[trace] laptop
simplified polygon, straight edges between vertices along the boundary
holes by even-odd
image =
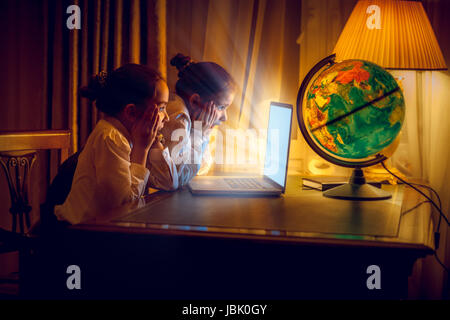
[[[189,182],[188,187],[192,194],[199,195],[228,195],[251,196],[278,196],[285,192],[288,163],[293,110],[292,105],[275,102],[271,102],[267,132],[266,151],[263,174],[262,176],[197,176]]]

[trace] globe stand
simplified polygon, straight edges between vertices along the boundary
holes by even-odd
[[[355,168],[349,181],[349,183],[333,188],[323,192],[323,196],[331,198],[347,200],[383,200],[391,198],[392,196],[390,193],[366,183],[366,178],[365,180],[364,174],[361,168]]]

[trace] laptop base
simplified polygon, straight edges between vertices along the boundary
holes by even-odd
[[[248,176],[197,176],[189,182],[188,187],[191,193],[195,195],[214,195],[237,196],[279,196],[282,192],[281,188],[278,188],[272,185],[261,176],[260,177]],[[226,179],[245,179],[249,178],[257,180],[264,188],[253,189],[249,188],[232,188],[229,183],[226,182]]]

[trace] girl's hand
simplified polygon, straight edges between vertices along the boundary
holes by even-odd
[[[162,142],[163,139],[160,138],[160,136],[157,136],[154,142],[151,147],[151,149],[155,149],[164,150],[164,146]],[[162,137],[162,134],[161,135]]]
[[[212,128],[214,124],[217,120],[218,115],[213,101],[210,101],[204,108],[194,113],[193,118],[194,121],[201,121],[202,123],[202,131],[205,132],[209,132]]]
[[[148,108],[140,119],[136,121],[131,130],[131,135],[133,144],[133,148],[137,148],[142,149],[148,151],[154,142],[157,135],[158,125],[160,116],[157,108]]]

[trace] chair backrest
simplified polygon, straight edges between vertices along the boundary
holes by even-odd
[[[78,161],[78,157],[82,150],[72,155],[58,168],[58,172],[51,184],[48,191],[47,195],[46,202],[50,203],[54,205],[58,205],[63,204],[67,197],[70,191],[73,179]]]
[[[59,164],[63,163],[68,158],[70,145],[71,145],[71,134],[69,130],[45,130],[41,131],[29,131],[7,132],[0,132],[0,152],[8,152],[28,150],[43,150],[56,149],[60,150],[59,155]]]
[[[37,150],[50,150],[54,149],[58,150],[58,161],[61,165],[68,157],[69,151],[71,144],[71,135],[69,130],[45,130],[41,131],[32,131],[0,132],[0,161],[5,172],[11,197],[11,206],[10,210],[13,219],[12,224],[12,230],[16,232],[18,221],[21,233],[25,233],[25,223],[28,230],[30,227],[30,219],[29,214],[31,207],[28,201],[28,188],[30,184],[30,177]]]
[[[71,189],[73,179],[77,165],[79,156],[82,150],[70,156],[58,169],[58,172],[49,187],[45,203],[41,205],[40,216],[43,229],[48,230],[53,229],[58,222],[54,213],[54,209],[55,205],[60,205],[64,203]]]

